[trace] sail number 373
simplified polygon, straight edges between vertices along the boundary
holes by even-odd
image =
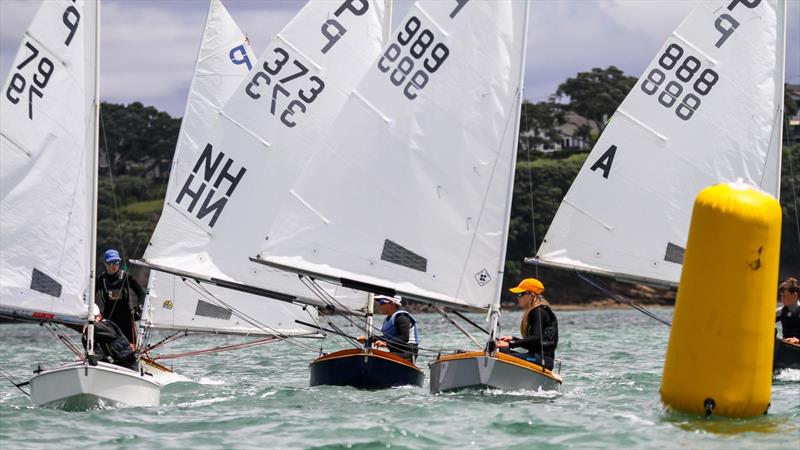
[[[658,59],[659,66],[652,69],[640,85],[642,91],[651,96],[656,94],[662,86],[667,77],[666,73],[674,69],[676,80],[672,80],[665,84],[657,98],[659,103],[666,108],[671,108],[677,104],[675,108],[675,114],[683,120],[688,121],[701,105],[701,97],[706,96],[712,89],[719,79],[718,73],[712,69],[708,68],[703,69],[700,60],[694,56],[688,55],[684,58],[685,50],[679,45],[672,42]]]

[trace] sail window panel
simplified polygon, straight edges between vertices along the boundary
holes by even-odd
[[[196,308],[195,315],[223,320],[230,320],[232,314],[230,310],[210,303],[199,299]]]
[[[427,272],[427,259],[417,254],[390,240],[386,239],[382,250],[381,259],[385,261],[403,266],[415,270],[423,272]]]
[[[58,298],[60,298],[62,291],[62,285],[54,279],[38,269],[34,268],[32,274],[30,288],[35,291]]]
[[[670,262],[678,264],[683,264],[685,249],[677,245],[670,242],[667,245],[664,260]]]

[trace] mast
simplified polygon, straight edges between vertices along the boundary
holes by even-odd
[[[366,333],[365,350],[371,348],[371,338],[373,333],[374,299],[374,293],[369,293],[367,298],[366,313]]]
[[[506,199],[505,212],[505,225],[503,229],[503,235],[501,249],[501,256],[497,272],[499,276],[504,273],[505,257],[506,257],[512,201],[515,175],[520,123],[521,109],[524,98],[524,80],[527,46],[527,38],[529,21],[530,3],[526,0],[525,13],[525,18],[523,28],[523,46],[522,59],[520,67],[519,86],[513,139],[514,139],[513,161],[510,165],[510,169],[508,188]],[[489,343],[486,347],[493,349],[493,343],[497,336],[499,331],[499,316],[500,302],[503,284],[501,276],[501,281],[497,286],[497,290],[495,294],[495,299],[491,305],[489,314],[490,318]]]
[[[99,85],[100,81],[100,0],[97,0],[95,8],[94,63],[94,76],[93,121],[92,135],[93,141],[91,182],[92,188],[92,204],[90,235],[90,264],[88,294],[87,356],[94,356],[93,348],[94,342],[94,318],[92,312],[95,301],[96,255],[98,196],[98,172],[99,150],[99,119],[100,105],[99,101],[100,95]]]
[[[385,14],[384,33],[383,37],[384,45],[388,45],[391,39],[392,33],[392,18],[393,4],[392,0],[385,0],[386,9]]]

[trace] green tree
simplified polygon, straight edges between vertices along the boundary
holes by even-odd
[[[794,146],[783,146],[782,162],[781,191],[780,195],[782,210],[781,262],[781,271],[784,276],[800,273],[800,225],[798,221],[800,214],[798,210],[800,199],[800,144],[795,144]]]
[[[150,172],[155,165],[160,164],[162,160],[171,160],[177,141],[181,120],[173,118],[167,113],[150,106],[146,107],[137,101],[128,105],[103,103],[101,114],[102,134],[101,139],[102,149],[108,156],[109,168],[114,175],[126,175],[143,176]]]
[[[520,150],[536,149],[538,145],[547,148],[552,148],[556,143],[560,143],[561,137],[559,131],[559,127],[565,123],[564,112],[562,106],[552,102],[541,102],[533,103],[525,101],[522,106],[520,129]]]
[[[567,107],[572,111],[595,122],[601,130],[604,126],[604,121],[613,114],[632,88],[637,83],[637,78],[626,76],[621,70],[614,66],[610,66],[606,69],[594,68],[589,72],[580,72],[573,78],[568,79],[558,87],[555,96],[563,101],[568,99]]]

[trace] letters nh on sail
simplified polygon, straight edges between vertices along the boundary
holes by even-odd
[[[222,152],[213,155],[213,146],[209,143],[202,152],[177,197],[176,203],[183,206],[192,215],[201,221],[211,214],[208,226],[213,228],[224,208],[248,169],[244,167],[234,168],[235,163],[233,159],[228,157]]]

